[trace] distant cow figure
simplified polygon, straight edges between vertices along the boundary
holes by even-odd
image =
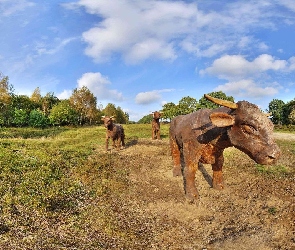
[[[195,174],[199,164],[203,163],[212,165],[213,175],[213,188],[220,190],[224,188],[224,183],[222,169],[224,160],[223,156],[223,152],[225,148],[233,146],[245,153],[255,161],[260,164],[271,164],[279,157],[280,151],[273,138],[273,124],[267,117],[257,106],[246,101],[240,101],[236,103],[215,98],[205,95],[206,98],[212,102],[224,106],[216,109],[202,109],[190,114],[177,116],[172,120],[170,128],[170,145],[174,164],[173,175],[176,176],[183,175],[186,197],[191,201],[195,201],[198,197],[198,192],[195,185]]]
[[[160,136],[160,124],[159,120],[161,117],[162,113],[157,111],[151,113],[151,116],[153,116],[152,125],[152,139],[161,139]]]
[[[102,120],[104,121],[104,126],[107,128],[106,133],[106,139],[105,143],[106,151],[108,150],[108,143],[110,138],[112,139],[113,143],[113,148],[116,148],[118,151],[121,147],[121,143],[122,143],[122,147],[126,147],[125,146],[124,138],[125,139],[124,129],[122,125],[113,123],[114,119],[114,116],[102,116]]]

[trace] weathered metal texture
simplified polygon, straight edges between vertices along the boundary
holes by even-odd
[[[224,160],[223,156],[223,152],[225,148],[233,146],[245,153],[255,161],[260,164],[271,164],[280,156],[280,150],[273,140],[273,124],[267,117],[257,106],[246,101],[242,101],[235,103],[231,103],[227,101],[224,105],[231,107],[222,107],[213,110],[207,109],[202,109],[190,114],[178,116],[171,121],[170,130],[170,146],[174,166],[173,175],[178,176],[183,175],[186,197],[191,201],[195,201],[198,197],[198,192],[195,185],[195,174],[199,164],[203,163],[212,165],[213,175],[212,186],[216,189],[224,189],[224,183],[222,169]],[[207,96],[204,97],[220,105],[222,102],[217,101]]]
[[[105,121],[104,122],[104,126],[105,126],[107,130],[106,131],[105,147],[106,151],[108,150],[109,140],[110,138],[113,142],[112,146],[118,150],[120,150],[122,143],[122,147],[125,147],[125,136],[124,129],[122,125],[113,123],[114,120],[114,116],[108,117],[110,116],[102,116],[101,120]]]
[[[161,117],[162,113],[157,111],[153,112],[150,114],[153,116],[152,125],[152,139],[161,139],[160,136],[160,121],[159,121]]]

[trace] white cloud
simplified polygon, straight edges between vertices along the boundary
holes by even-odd
[[[156,90],[145,92],[141,92],[137,94],[135,98],[135,102],[138,104],[149,104],[157,102],[161,102],[162,97],[161,93],[166,92],[170,92],[175,90],[173,89],[163,89],[161,90]]]
[[[272,87],[274,86],[261,87],[256,83],[252,80],[241,80],[239,81],[234,81],[226,83],[227,84],[217,86],[214,90],[215,91],[222,91],[230,95],[244,97],[248,97],[257,98],[265,96],[271,96],[277,94],[279,90],[278,91],[278,86]]]
[[[206,73],[217,76],[223,79],[240,79],[246,77],[253,77],[258,74],[265,72],[269,70],[278,71],[282,71],[287,69],[287,61],[281,60],[276,59],[270,55],[266,54],[262,54],[256,58],[252,61],[249,61],[240,55],[226,55],[219,58],[214,61],[211,67],[209,67],[204,70],[200,70],[200,74],[206,74]]]
[[[0,3],[0,10],[1,14],[5,17],[7,17],[19,12],[25,11],[28,7],[32,7],[36,5],[34,4],[36,3],[24,0],[16,0],[12,1],[8,0],[1,0]]]
[[[84,86],[86,87],[97,97],[98,101],[103,100],[107,100],[122,101],[123,97],[122,93],[121,93],[116,90],[109,89],[108,87],[111,83],[108,78],[102,75],[98,72],[94,73],[95,72],[90,72],[83,74],[81,78],[77,81],[78,85],[78,89]]]
[[[61,100],[68,99],[69,99],[69,98],[72,94],[72,90],[64,90],[64,91],[58,94],[57,93],[57,98]]]

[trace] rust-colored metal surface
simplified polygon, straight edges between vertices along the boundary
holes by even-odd
[[[280,155],[280,150],[274,141],[273,136],[273,124],[265,114],[255,105],[246,101],[242,101],[235,103],[221,100],[205,95],[207,99],[217,104],[226,106],[214,110],[206,109],[202,109],[190,114],[177,116],[171,121],[170,130],[170,146],[174,166],[173,171],[174,176],[183,175],[185,195],[190,201],[194,201],[198,199],[198,192],[195,183],[195,173],[199,165],[203,163],[212,165],[213,175],[213,188],[220,190],[224,188],[224,182],[222,173],[223,161],[223,152],[225,148],[234,146],[246,154],[259,164],[272,164]]]
[[[114,149],[120,150],[122,143],[122,147],[125,147],[125,136],[124,129],[122,125],[113,123],[114,119],[114,118],[112,115],[111,117],[107,116],[102,116],[101,120],[105,121],[104,122],[104,126],[106,127],[106,134],[105,145],[106,151],[108,150],[109,140],[110,138],[112,141],[112,145]]]

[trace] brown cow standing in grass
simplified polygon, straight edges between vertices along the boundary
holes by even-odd
[[[152,112],[151,116],[153,116],[152,125],[152,137],[153,141],[155,139],[160,139],[158,140],[162,139],[160,137],[160,124],[159,120],[161,117],[162,113],[157,111],[153,112]]]
[[[273,138],[273,124],[268,118],[257,106],[246,101],[240,101],[236,103],[215,98],[205,95],[205,98],[215,103],[224,106],[217,109],[202,109],[190,114],[177,116],[171,121],[170,132],[170,145],[174,164],[173,175],[178,176],[183,175],[185,195],[192,202],[198,198],[198,192],[195,185],[195,174],[199,164],[203,163],[212,165],[213,174],[212,187],[219,190],[224,189],[224,183],[222,169],[224,160],[223,156],[223,152],[225,148],[233,146],[245,153],[255,161],[260,164],[271,164],[279,157],[280,151]]]
[[[121,145],[122,142],[122,148],[126,147],[125,146],[124,138],[125,139],[124,129],[122,125],[113,123],[114,119],[114,116],[102,116],[101,120],[105,121],[104,122],[104,126],[106,127],[106,139],[105,143],[106,151],[108,151],[108,147],[109,139],[111,138],[113,142],[113,148],[115,148],[120,151]]]

